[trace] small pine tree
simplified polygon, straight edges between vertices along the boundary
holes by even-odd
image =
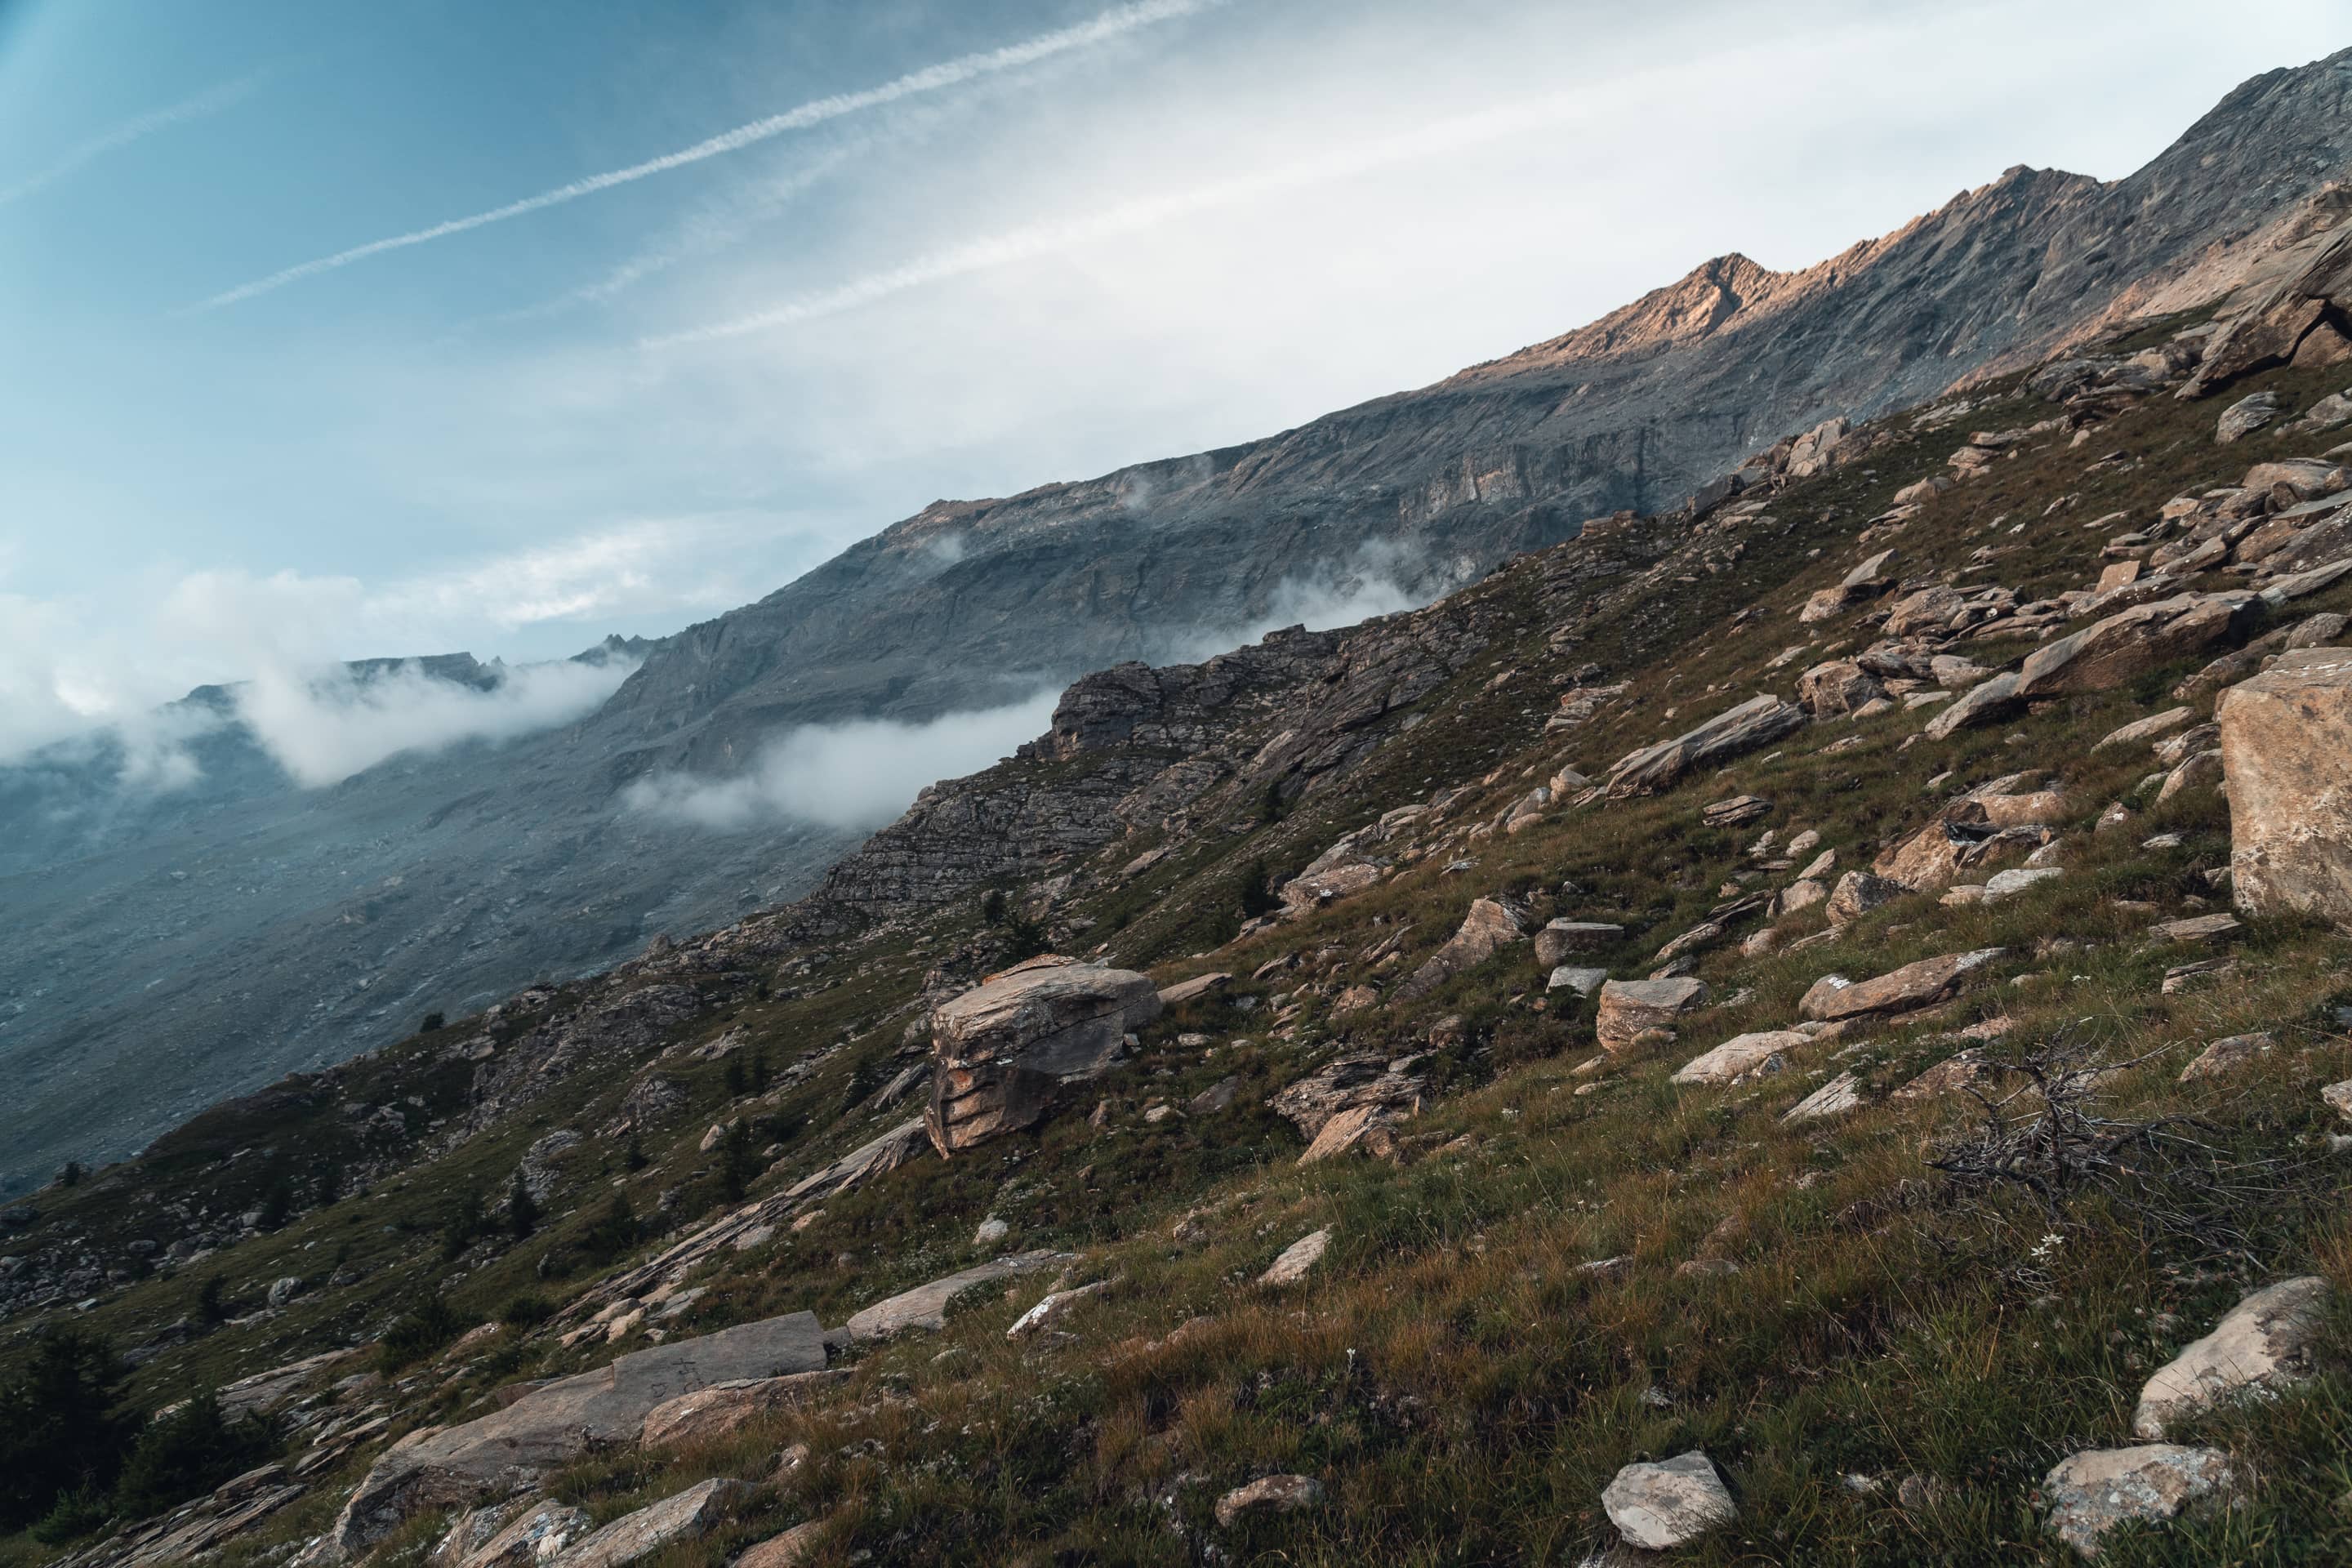
[[[445,1222],[441,1235],[443,1258],[446,1260],[455,1260],[482,1234],[485,1225],[481,1197],[478,1191],[468,1188],[460,1193]]]
[[[199,1287],[197,1297],[197,1312],[202,1321],[217,1324],[226,1320],[227,1310],[224,1296],[225,1285],[221,1276],[215,1274],[206,1277]]]
[[[419,1033],[430,1033],[437,1031],[445,1026],[446,1021],[444,1013],[436,1010],[426,1014],[421,1021],[419,1028]]]
[[[331,1157],[321,1163],[314,1179],[314,1189],[317,1205],[324,1207],[338,1202],[343,1194],[345,1174],[340,1162]]]
[[[740,1098],[746,1092],[747,1083],[744,1061],[736,1054],[730,1053],[726,1058],[722,1076],[726,1091],[730,1098]]]
[[[610,1262],[635,1246],[638,1238],[639,1226],[634,1212],[624,1194],[615,1192],[592,1222],[582,1240],[582,1248],[598,1262]]]
[[[84,1168],[79,1161],[68,1161],[59,1173],[58,1181],[60,1185],[69,1188],[79,1185],[84,1174]]]
[[[624,1163],[626,1169],[633,1173],[645,1169],[649,1163],[648,1156],[645,1153],[638,1135],[633,1131],[627,1141],[624,1154]]]
[[[257,1227],[264,1232],[275,1232],[287,1223],[291,1212],[293,1198],[291,1184],[283,1175],[275,1178],[264,1195],[259,1210]]]
[[[1282,788],[1283,779],[1277,777],[1268,781],[1261,799],[1261,822],[1265,825],[1272,825],[1280,821],[1284,814],[1286,804]]]
[[[58,1510],[60,1529],[86,1529],[87,1508],[58,1509],[60,1496],[85,1489],[101,1492],[112,1484],[136,1428],[135,1419],[118,1405],[127,1370],[105,1338],[71,1328],[56,1328],[40,1334],[28,1359],[0,1386],[0,1530],[19,1529]]]
[[[1239,892],[1240,910],[1244,919],[1255,919],[1271,912],[1280,907],[1280,900],[1271,890],[1266,865],[1262,861],[1253,861],[1244,871]]]
[[[509,1197],[506,1224],[509,1234],[517,1241],[528,1238],[536,1229],[541,1211],[533,1198],[521,1171],[518,1168],[513,1176]]]
[[[982,919],[985,924],[992,927],[1003,924],[1008,913],[1009,903],[1004,892],[1001,889],[990,890],[983,898],[981,907]]]
[[[771,1069],[763,1047],[755,1047],[751,1053],[750,1073],[751,1091],[756,1092],[765,1092],[771,1079]]]
[[[720,1182],[726,1201],[731,1204],[740,1202],[746,1194],[749,1184],[759,1173],[751,1145],[751,1129],[749,1121],[739,1120],[729,1128],[720,1147]]]

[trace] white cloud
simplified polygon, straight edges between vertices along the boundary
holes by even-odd
[[[924,723],[877,721],[797,727],[769,742],[745,773],[717,779],[673,773],[638,781],[624,794],[625,806],[652,816],[713,830],[741,831],[782,818],[841,829],[872,829],[893,820],[930,784],[983,770],[1048,729],[1060,689],[1057,685],[1006,706],[952,713]]]
[[[635,668],[634,661],[583,662],[565,660],[508,668],[496,685],[485,689],[435,677],[412,661],[361,677],[341,664],[303,670],[289,665],[268,668],[233,691],[237,717],[296,782],[309,788],[333,784],[402,752],[438,751],[470,741],[499,742],[570,722],[599,707]]]
[[[1239,623],[1202,628],[1162,638],[1154,657],[1172,662],[1195,662],[1258,641],[1270,632],[1297,626],[1316,631],[1349,626],[1378,616],[1419,607],[1458,584],[1441,581],[1419,595],[1408,590],[1402,582],[1422,576],[1412,569],[1416,558],[1402,545],[1377,539],[1363,545],[1346,563],[1319,564],[1283,577],[1271,592],[1265,610]]]

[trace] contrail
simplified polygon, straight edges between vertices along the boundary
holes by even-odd
[[[299,280],[392,251],[411,247],[568,203],[593,194],[715,158],[782,135],[1097,45],[1145,27],[1210,10],[1226,0],[1137,0],[1076,25],[996,48],[924,68],[875,88],[818,99],[721,133],[678,151],[623,168],[594,174],[492,209],[368,243],[280,270],[205,299],[196,308],[208,310],[250,300]]]
[[[801,294],[748,316],[642,339],[637,347],[651,350],[742,336],[834,315],[917,288],[1075,248],[1102,239],[1154,228],[1202,211],[1265,195],[1360,174],[1570,121],[1596,117],[1607,107],[1591,95],[1559,93],[1435,121],[1410,131],[1262,172],[1124,203],[1090,215],[1024,227],[950,247],[833,288]]]
[[[21,182],[0,189],[0,206],[10,205],[50,186],[101,157],[162,130],[217,113],[247,97],[273,73],[266,69],[226,82],[174,104],[142,114],[76,146],[54,163]]]

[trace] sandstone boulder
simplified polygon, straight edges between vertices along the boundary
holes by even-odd
[[[1229,973],[1209,973],[1177,983],[1160,990],[1158,994],[1160,1008],[1171,1009],[1215,994],[1229,986],[1233,978]]]
[[[2230,445],[2273,422],[2283,410],[2277,392],[2265,390],[2241,398],[2223,411],[2217,422],[2214,438],[2218,444]]]
[[[1306,873],[1285,883],[1278,893],[1289,914],[1299,915],[1360,892],[1379,883],[1383,874],[1380,867],[1367,862],[1351,862]]]
[[[2262,1394],[2307,1375],[2309,1352],[2321,1330],[2328,1292],[2327,1281],[2312,1275],[2283,1281],[2249,1294],[2207,1336],[2192,1343],[2147,1381],[2134,1415],[2134,1435],[2149,1439],[2161,1439],[2169,1425],[2193,1416],[2225,1400]]]
[[[1619,798],[1655,793],[1672,786],[1691,771],[1708,766],[1787,736],[1805,723],[1805,711],[1795,704],[1766,693],[1733,708],[1675,738],[1628,753],[1612,772],[1606,785],[1610,796]]]
[[[732,1568],[798,1568],[814,1558],[826,1526],[826,1521],[817,1520],[796,1524],[777,1535],[750,1547],[735,1563]]]
[[[1647,1552],[1664,1552],[1688,1543],[1711,1530],[1735,1521],[1738,1516],[1737,1507],[1709,1458],[1696,1449],[1661,1462],[1631,1464],[1622,1468],[1601,1494],[1608,1517],[1629,1545]]]
[[[1685,1064],[1671,1079],[1679,1084],[1717,1086],[1731,1084],[1783,1070],[1788,1054],[1810,1044],[1810,1037],[1794,1031],[1765,1031],[1739,1035]]]
[[[1971,974],[2001,955],[2002,950],[1995,948],[1934,957],[1906,965],[1868,981],[1855,983],[1834,974],[1824,976],[1810,988],[1799,1005],[1806,1018],[1824,1022],[1895,1016],[1938,1004],[1958,994]]]
[[[1913,889],[1902,881],[1855,869],[1843,875],[1828,897],[1826,911],[1832,924],[1844,926],[1874,909],[1908,894]]]
[[[1409,977],[1399,992],[1408,1001],[1434,990],[1448,980],[1487,961],[1507,945],[1523,939],[1519,916],[1495,900],[1480,899],[1474,901],[1455,934]]]
[[[2046,644],[2027,657],[2018,674],[2014,696],[2028,700],[2109,690],[2126,684],[2147,669],[2242,634],[2252,615],[2253,597],[2242,592],[2210,595],[2186,594],[2123,610],[2068,637]]]
[[[1926,725],[1925,732],[1930,740],[1944,740],[1962,730],[1997,721],[2019,706],[2018,674],[2002,673],[1983,680],[1939,710]]]
[[[1278,1114],[1292,1121],[1311,1143],[1319,1137],[1328,1123],[1344,1112],[1360,1110],[1404,1116],[1418,1109],[1424,1080],[1402,1069],[1404,1065],[1378,1053],[1351,1055],[1336,1058],[1306,1078],[1295,1081],[1271,1098],[1267,1104]]]
[[[1066,1084],[1098,1077],[1111,1066],[1128,1033],[1160,1014],[1158,988],[1143,973],[1059,961],[1032,961],[946,1003],[933,1016],[934,1074],[926,1126],[934,1146],[945,1156],[1034,1124],[1052,1109]]]
[[[1879,680],[1853,661],[1840,659],[1816,665],[1799,677],[1797,689],[1799,704],[1818,719],[1847,715],[1867,703],[1885,696],[1885,689]]]
[[[2233,898],[2240,908],[2256,913],[2297,912],[2352,922],[2352,653],[2313,648],[2283,656],[2273,668],[2224,691],[2218,709],[2221,758],[2231,814]]]
[[[1595,1022],[1596,1036],[1603,1049],[1613,1051],[1624,1048],[1648,1028],[1670,1028],[1677,1017],[1703,1005],[1709,993],[1702,981],[1686,977],[1647,981],[1609,981],[1601,987]]]
[[[2105,1533],[2126,1522],[2165,1523],[2198,1501],[2227,1492],[2236,1479],[2228,1457],[2215,1449],[2154,1444],[2141,1447],[2078,1452],[2050,1470],[2042,1488],[2049,1508],[2048,1527],[2085,1559],[2097,1556]]]
[[[814,1314],[803,1311],[666,1343],[620,1357],[609,1365],[538,1386],[501,1410],[456,1426],[423,1428],[404,1437],[380,1457],[347,1502],[331,1531],[331,1545],[342,1557],[361,1554],[419,1512],[471,1504],[530,1483],[593,1447],[637,1442],[648,1412],[677,1396],[716,1384],[820,1371],[825,1364],[824,1334]]]
[[[2189,1082],[2228,1076],[2270,1053],[2275,1045],[2274,1037],[2267,1033],[2253,1033],[2216,1039],[2181,1069],[2178,1081]]]
[[[1569,956],[1599,951],[1622,939],[1624,927],[1613,923],[1556,919],[1549,922],[1535,937],[1535,953],[1538,963],[1549,968],[1557,967]]]

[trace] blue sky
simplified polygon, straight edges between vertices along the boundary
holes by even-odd
[[[1889,227],[2018,162],[2126,174],[2243,77],[2335,48],[2340,4],[1822,4],[1787,12],[1696,0],[1642,7],[1524,0],[1173,0],[1096,4],[278,4],[255,0],[0,0],[0,753],[272,662],[464,648],[516,658],[562,655],[613,631],[658,634],[748,600],[936,497],[994,494],[1261,434],[1562,331],[1726,249],[1799,267]],[[633,168],[781,115],[789,128],[504,218],[278,279],[287,271]]]

